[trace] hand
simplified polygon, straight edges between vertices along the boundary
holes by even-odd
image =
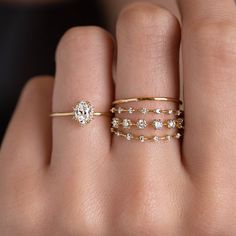
[[[180,29],[177,19],[165,10],[155,5],[140,3],[129,6],[121,12],[117,25],[117,34],[118,54],[114,76],[115,86],[112,81],[112,62],[114,43],[109,34],[97,27],[83,27],[70,29],[62,39],[58,47],[56,58],[57,66],[55,81],[49,77],[40,77],[30,81],[23,92],[1,148],[0,167],[0,232],[2,236],[67,235],[100,235],[104,236],[123,235],[203,236],[208,235],[236,236],[236,181],[236,149],[235,145],[236,135],[235,79],[236,67],[236,24],[235,5],[233,0],[216,1],[204,0],[183,0],[179,2],[184,26]],[[49,114],[53,111],[67,111],[80,99],[90,100],[98,111],[109,111],[113,99],[118,98],[145,96],[156,96],[179,97],[178,56],[181,30],[183,42],[185,129],[183,145],[177,140],[155,143],[141,143],[112,136],[110,132],[110,118],[98,117],[85,127],[80,127],[68,117],[50,119]]]

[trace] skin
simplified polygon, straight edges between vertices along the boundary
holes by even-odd
[[[97,235],[108,236],[112,235],[219,236],[231,236],[236,234],[236,183],[235,112],[235,98],[236,26],[235,3],[231,0],[181,0],[178,2],[182,20],[182,27],[170,12],[154,4],[138,3],[126,7],[120,14],[118,19],[116,41],[108,33],[99,27],[76,27],[65,33],[58,46],[56,57],[57,68],[54,80],[47,76],[34,78],[25,86],[1,148],[0,159],[0,235],[36,235]],[[175,140],[168,143],[149,143],[129,142],[118,137],[112,137],[109,130],[110,118],[98,117],[87,126],[82,128],[68,118],[49,118],[48,114],[52,111],[67,111],[80,99],[89,100],[95,107],[97,111],[107,111],[115,98],[138,96],[165,96],[178,97],[179,85],[178,56],[181,33],[182,40],[185,114],[185,134],[183,142]],[[112,72],[112,59],[116,47],[117,57]]]

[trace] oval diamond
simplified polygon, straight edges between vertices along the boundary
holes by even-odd
[[[94,111],[93,108],[89,102],[85,101],[81,101],[73,108],[74,112],[74,119],[79,122],[82,126],[87,124],[92,120],[94,115]]]

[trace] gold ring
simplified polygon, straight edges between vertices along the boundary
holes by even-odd
[[[127,113],[131,114],[137,112],[135,113],[140,113],[144,114],[151,113],[157,114],[172,115],[177,116],[177,117],[183,114],[185,112],[182,110],[164,109],[159,108],[151,109],[143,107],[144,108],[137,108],[131,107],[127,108],[123,107],[117,107],[113,106],[110,111],[113,113],[117,113],[119,114],[123,113]]]
[[[111,116],[111,113],[109,112],[95,112],[93,106],[87,101],[80,101],[73,107],[73,111],[71,112],[58,112],[52,113],[51,112],[50,117],[61,117],[72,116],[72,117],[75,121],[79,122],[80,125],[83,126],[91,122],[92,119],[93,121],[94,116]]]
[[[113,128],[111,128],[111,133],[112,133],[117,136],[122,137],[129,141],[133,140],[137,140],[141,142],[153,142],[168,141],[172,141],[170,140],[175,139],[179,140],[182,136],[183,135],[179,132],[178,132],[174,134],[169,134],[161,136],[156,136],[158,135],[152,136],[147,136],[141,135],[137,136],[132,134],[133,133],[126,133],[117,129]]]
[[[113,105],[121,104],[130,102],[147,101],[157,101],[172,102],[182,105],[182,101],[178,99],[169,97],[139,97],[135,98],[131,98],[121,99],[113,101]]]
[[[165,127],[165,128],[172,129],[184,129],[184,120],[183,118],[173,119],[162,120],[160,119],[155,119],[151,122],[148,122],[144,119],[140,119],[136,121],[133,121],[129,119],[123,119],[115,117],[112,119],[111,125],[112,123],[112,127],[118,129],[120,126],[124,128],[122,129],[129,129],[133,127],[138,128],[136,129],[142,130],[148,127],[151,127],[155,129],[156,130],[160,130]]]

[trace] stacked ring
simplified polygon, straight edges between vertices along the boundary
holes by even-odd
[[[136,102],[151,101],[168,102],[177,103],[178,105],[182,105],[182,103],[179,99],[166,97],[140,97],[136,98],[130,98],[117,100],[113,102],[113,106],[110,111],[114,114],[128,113],[130,115],[135,113],[144,115],[151,113],[157,115],[164,115],[173,116],[163,120],[159,118],[153,120],[149,122],[145,119],[141,118],[135,121],[127,118],[114,117],[112,120],[112,124],[111,133],[117,136],[126,138],[128,140],[137,140],[143,142],[148,141],[152,141],[156,142],[158,141],[165,140],[169,141],[172,139],[180,139],[182,136],[182,132],[179,131],[175,133],[166,134],[161,136],[153,135],[146,136],[142,135],[136,135],[129,132],[127,133],[120,129],[120,127],[125,130],[135,128],[138,130],[143,130],[146,128],[150,127],[157,131],[159,131],[165,128],[169,129],[179,130],[183,130],[184,128],[183,110],[179,109],[174,110],[174,109],[149,108],[138,108],[130,106],[131,107],[124,107],[121,105],[125,103]]]

